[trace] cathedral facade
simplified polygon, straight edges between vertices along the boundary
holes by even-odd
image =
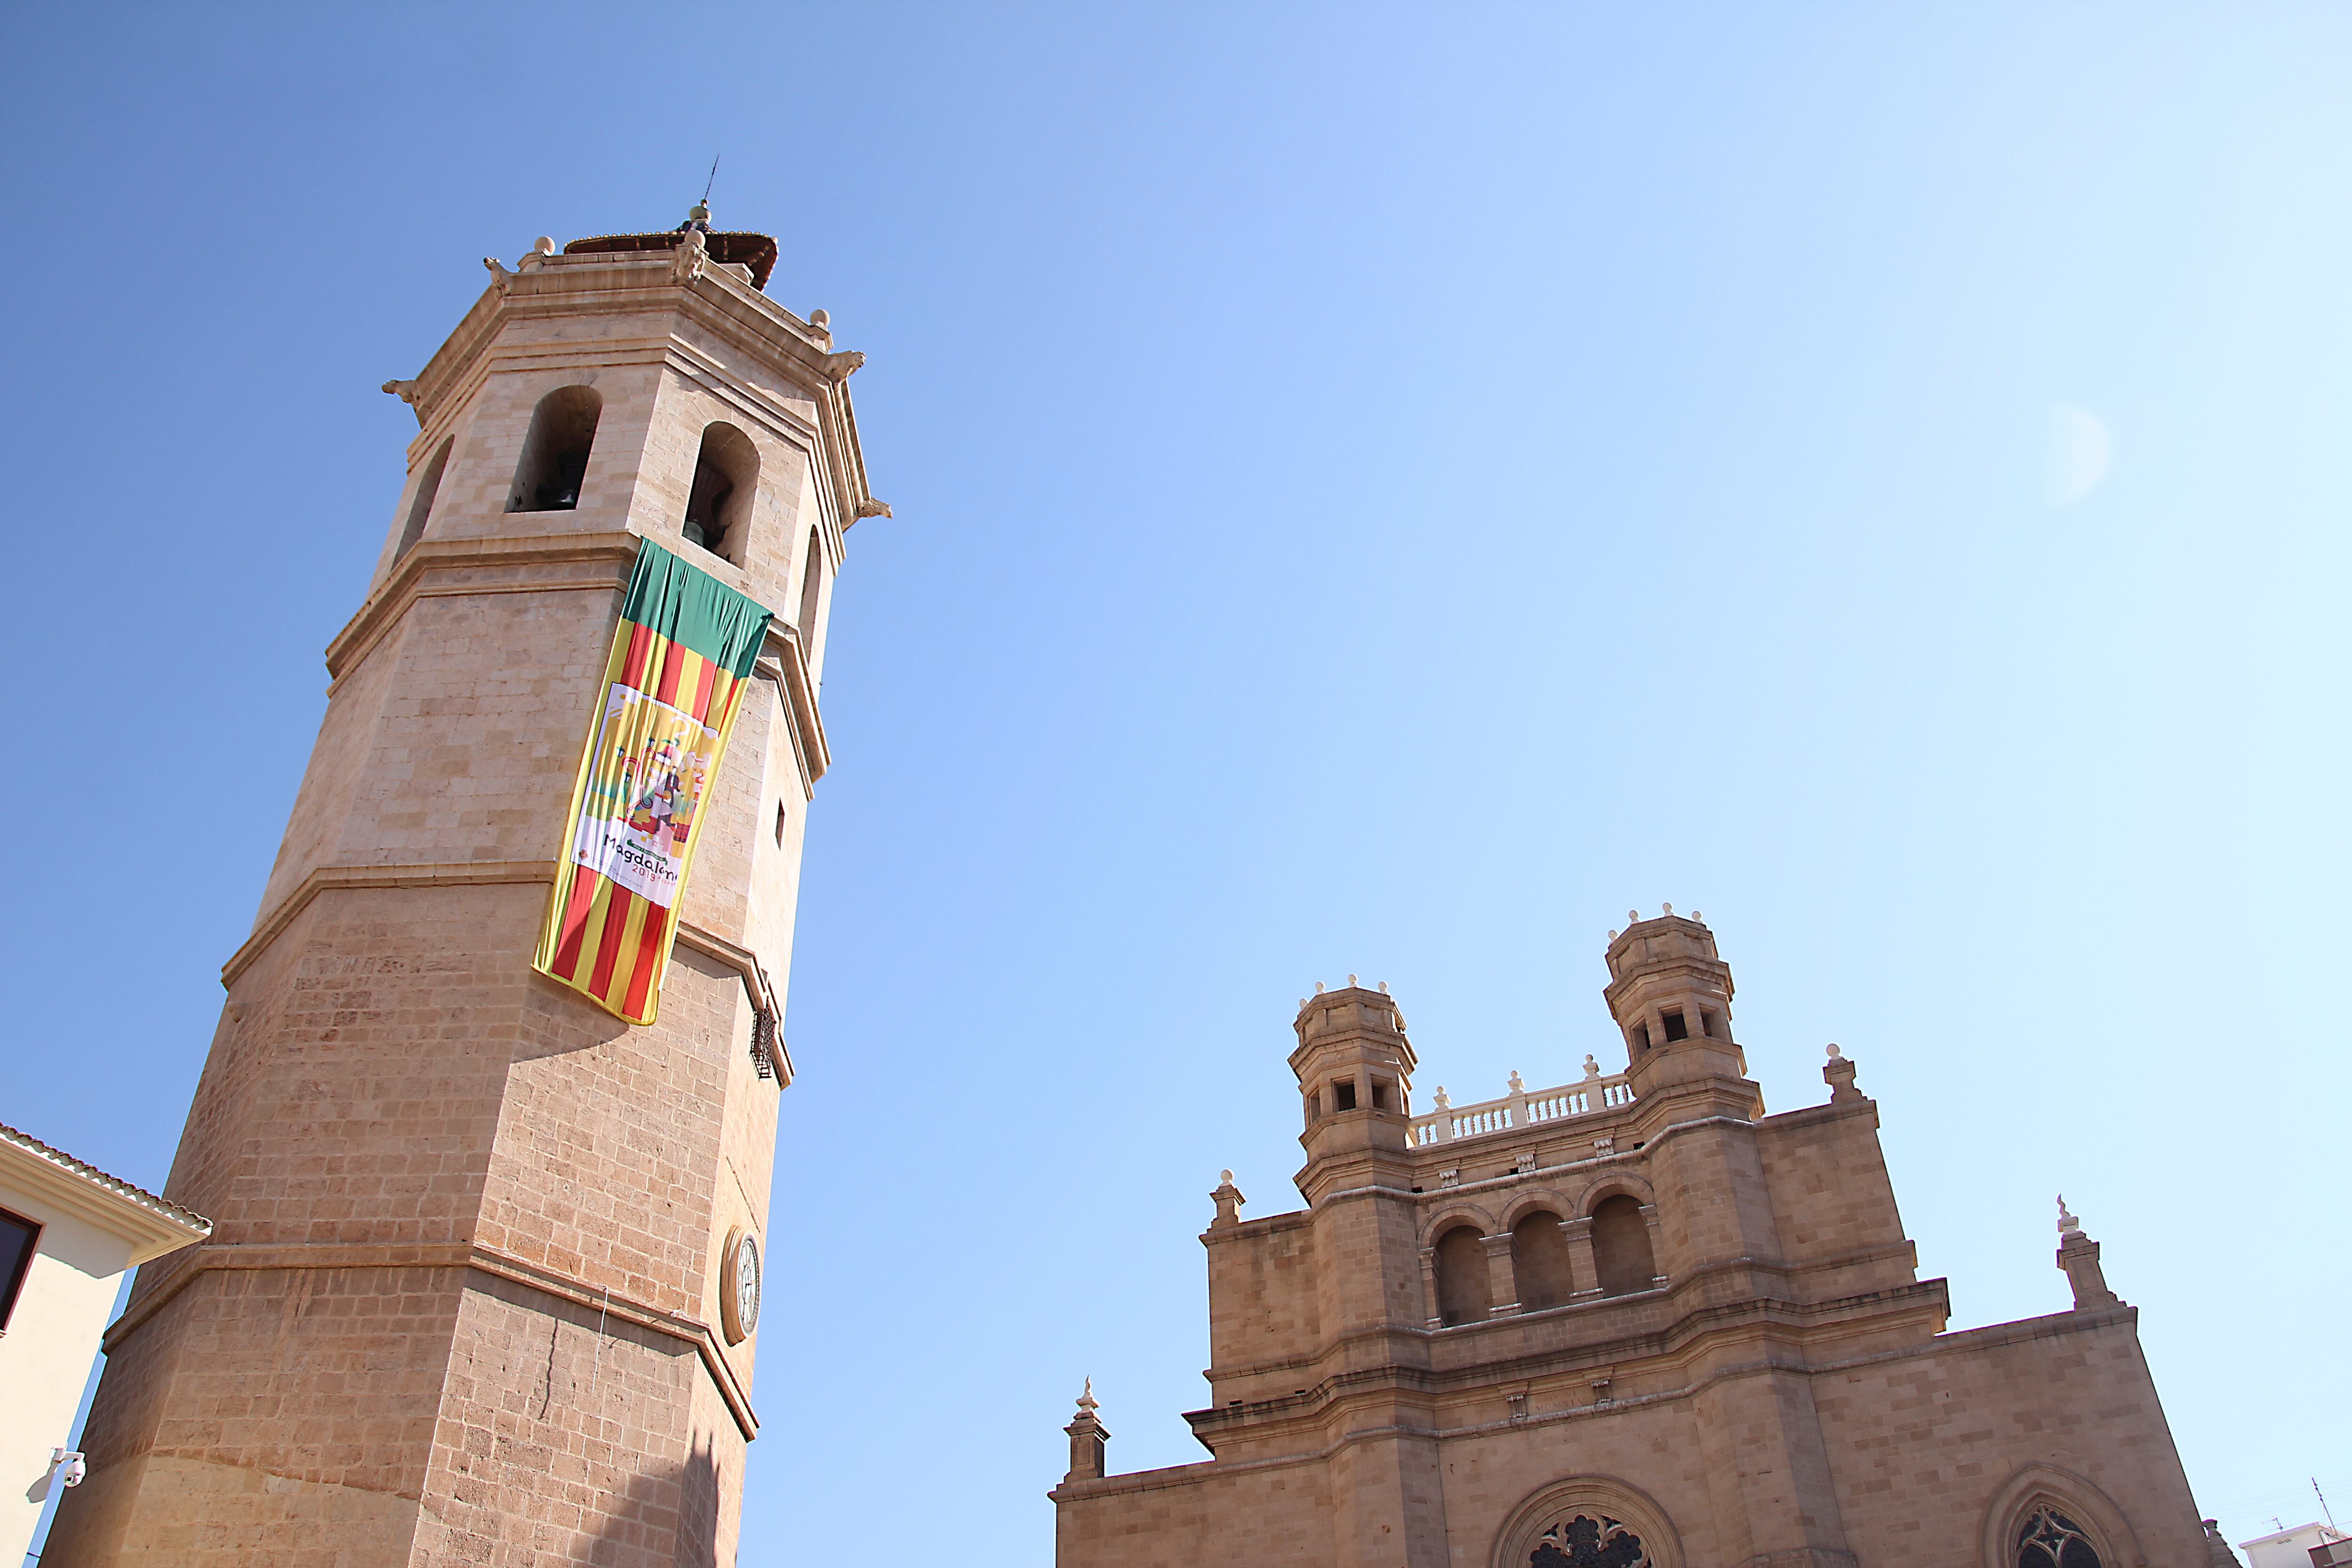
[[[1878,1105],[1855,1087],[1855,1064],[1830,1047],[1827,1103],[1767,1116],[1731,1028],[1732,978],[1706,926],[1668,912],[1612,935],[1605,1000],[1627,1046],[1628,1070],[1606,1076],[1590,1057],[1581,1081],[1476,1106],[1412,1108],[1415,1054],[1393,999],[1354,984],[1302,1002],[1292,1055],[1304,1124],[1303,1210],[1244,1221],[1228,1172],[1207,1233],[1212,1403],[1186,1417],[1211,1460],[1125,1476],[1105,1473],[1106,1430],[1089,1394],[1070,1426],[1071,1470],[1055,1490],[1058,1568],[2210,1568],[2219,1537],[2200,1520],[2136,1333],[2137,1311],[2105,1289],[2096,1247],[2064,1215],[2057,1254],[2074,1304],[2049,1316],[1950,1333],[1945,1281],[1919,1279],[1878,1145]]]
[[[829,757],[816,703],[832,590],[851,524],[887,510],[869,495],[846,382],[864,356],[835,350],[824,311],[802,319],[765,294],[774,239],[711,230],[700,208],[679,230],[539,245],[512,268],[492,259],[488,288],[416,377],[385,384],[416,414],[405,479],[366,598],[327,650],[329,705],[250,935],[222,970],[227,995],[165,1191],[215,1222],[207,1239],[143,1270],[106,1342],[107,1367],[87,1428],[88,1480],[66,1497],[44,1556],[52,1568],[581,1563],[681,1567],[733,1562],[745,1449],[760,1426],[752,1383],[778,1097],[793,1072],[781,1031],[807,808]],[[707,796],[653,1024],[627,1023],[532,969],[572,830],[571,804],[633,567],[650,544],[771,612]]]

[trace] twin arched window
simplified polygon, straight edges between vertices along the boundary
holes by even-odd
[[[593,387],[577,384],[551,391],[536,405],[505,510],[511,512],[575,510],[579,503],[601,414],[602,397]],[[753,510],[760,465],[759,451],[750,437],[733,425],[718,420],[704,428],[680,530],[686,542],[740,563],[741,540]],[[421,534],[450,448],[446,442],[420,485],[398,552],[404,554]]]

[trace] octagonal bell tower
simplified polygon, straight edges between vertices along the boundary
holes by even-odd
[[[824,311],[803,320],[765,295],[774,240],[712,230],[700,208],[680,230],[541,245],[511,269],[492,260],[490,285],[416,378],[388,384],[417,414],[407,478],[364,603],[327,649],[330,704],[249,939],[226,963],[226,1002],[166,1191],[216,1220],[211,1241],[142,1271],[118,1325],[86,1440],[89,1479],[65,1500],[45,1561],[60,1564],[701,1563],[733,1562],[745,1447],[756,1433],[754,1257],[766,1235],[778,1094],[793,1075],[782,1032],[805,813],[829,757],[815,700],[833,584],[853,522],[888,512],[868,492],[846,381],[863,356],[835,351]],[[775,613],[726,757],[711,788],[656,1024],[633,1027],[530,969],[624,588],[642,542],[652,541]]]

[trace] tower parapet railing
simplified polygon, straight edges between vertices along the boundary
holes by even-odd
[[[1510,1093],[1496,1099],[1457,1107],[1451,1104],[1443,1087],[1436,1090],[1433,1110],[1410,1121],[1410,1142],[1418,1147],[1507,1131],[1520,1131],[1547,1122],[1615,1111],[1632,1104],[1635,1096],[1625,1074],[1603,1075],[1593,1058],[1588,1056],[1582,1080],[1552,1089],[1527,1090],[1516,1070],[1510,1077]]]

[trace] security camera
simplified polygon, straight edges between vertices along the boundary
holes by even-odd
[[[86,1457],[80,1452],[58,1447],[53,1449],[52,1464],[54,1472],[61,1484],[68,1489],[77,1486],[87,1477]]]

